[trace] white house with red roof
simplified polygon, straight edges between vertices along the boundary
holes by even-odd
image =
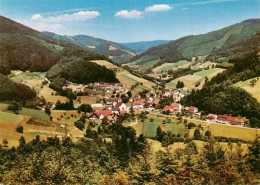
[[[144,107],[144,103],[141,101],[134,101],[132,104],[133,109],[136,110],[143,109]]]

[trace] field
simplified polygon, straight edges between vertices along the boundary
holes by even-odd
[[[130,89],[133,84],[134,86],[137,82],[142,83],[144,84],[142,85],[140,85],[139,90],[142,89],[152,89],[152,85],[153,86],[156,84],[154,83],[149,81],[142,78],[136,76],[123,69],[120,68],[104,60],[97,60],[95,61],[91,61],[100,65],[105,66],[108,68],[112,69],[116,72],[116,76],[121,83],[128,89]]]
[[[205,77],[206,75],[209,79],[209,80],[215,76],[219,73],[223,72],[225,69],[218,68],[214,68],[212,69],[204,70],[197,72],[196,72],[192,75],[188,75],[180,77],[166,84],[166,86],[172,87],[176,87],[177,82],[180,81],[184,82],[185,87],[189,89],[191,89],[195,88],[196,83],[200,82],[200,85],[196,88],[201,88],[203,85]]]
[[[189,121],[187,122],[192,122],[196,124],[197,125],[202,125],[200,126],[204,127],[204,133],[208,130],[210,130],[212,135],[215,136],[220,136],[230,138],[237,138],[248,141],[250,140],[253,141],[256,137],[260,135],[260,129],[247,128],[243,127],[236,126],[222,125],[224,124],[207,123],[206,121],[190,119],[186,119]]]
[[[257,82],[254,87],[251,87],[250,85],[250,81],[254,79],[250,79],[245,81],[236,82],[238,83],[234,84],[234,86],[239,87],[244,89],[251,94],[252,94],[252,96],[256,98],[258,101],[259,103],[260,101],[260,80],[257,80],[257,78],[254,78],[258,81]]]
[[[21,112],[18,114],[23,115],[24,115],[33,117],[48,121],[50,120],[49,116],[44,112],[46,111],[40,110],[29,109],[23,108]]]
[[[1,129],[0,139],[1,143],[3,139],[8,139],[8,147],[18,146],[20,137],[24,136],[27,142],[32,141],[30,140],[35,139],[36,135],[39,135],[41,139],[45,139],[52,136],[53,138],[56,134],[59,137],[65,136],[63,135],[68,134],[75,140],[79,137],[83,137],[85,132],[86,131],[81,131],[74,126],[74,122],[78,120],[80,116],[76,111],[63,111],[53,110],[51,116],[53,116],[53,122],[49,122],[50,118],[44,111],[39,110],[27,109],[23,108],[23,109],[18,115],[10,112],[6,112],[6,104],[0,104],[0,131]],[[23,133],[16,132],[16,126],[23,126]],[[64,118],[58,121],[57,118],[61,117],[62,114]],[[68,117],[71,119],[64,119]],[[75,115],[72,117],[71,115]]]
[[[162,124],[163,120],[166,120],[165,117],[159,118],[155,117],[157,116],[149,115],[147,119],[146,118],[142,123],[140,119],[136,121],[132,122],[126,122],[125,121],[124,126],[130,126],[134,128],[136,130],[137,134],[138,135],[143,134],[148,137],[155,137],[157,128],[160,126],[166,130],[164,131],[170,131],[175,134],[179,134],[183,136],[185,132],[185,128],[183,124],[177,124],[175,120],[173,119],[168,123],[167,121],[164,125],[163,122]],[[150,120],[153,119],[152,121]]]
[[[40,97],[44,97],[48,103],[49,102],[56,103],[59,99],[61,102],[65,102],[69,100],[65,97],[61,96],[55,96],[55,91],[51,89],[50,89],[48,84],[44,85],[42,85],[42,83],[45,79],[45,73],[35,72],[24,72],[24,73],[17,75],[12,74],[10,77],[11,80],[16,81],[14,82],[22,83],[34,89],[35,89],[39,96]]]
[[[194,131],[195,129],[186,129],[183,123],[177,123],[177,121],[175,117],[163,115],[159,115],[149,114],[143,123],[141,120],[127,121],[122,124],[125,126],[129,126],[133,127],[136,131],[137,135],[144,134],[145,136],[152,137],[156,136],[156,130],[158,126],[162,125],[162,126],[165,130],[166,131],[170,131],[176,135],[179,134],[183,137],[185,133],[187,133],[189,138],[193,137]],[[260,135],[260,129],[256,130],[256,129],[242,127],[236,126],[230,126],[226,125],[209,123],[205,121],[186,118],[184,116],[182,120],[187,119],[188,123],[191,122],[195,123],[196,126],[200,125],[204,128],[201,132],[203,136],[207,130],[211,131],[212,136],[220,136],[230,138],[236,138],[241,139],[247,141],[253,141],[256,137]],[[170,119],[170,123],[169,124],[166,120],[166,124],[161,123],[168,117]],[[153,121],[151,122],[150,120],[152,117]]]
[[[170,65],[166,65],[160,68],[158,68],[158,70],[163,71],[167,71],[171,69],[174,69],[185,68],[189,67],[190,63],[186,60],[181,60],[176,63],[172,64],[168,63]]]

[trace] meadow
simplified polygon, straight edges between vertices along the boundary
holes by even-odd
[[[184,84],[186,88],[190,89],[194,89],[198,88],[198,89],[202,88],[206,76],[207,76],[209,80],[215,76],[219,73],[223,72],[226,69],[218,68],[211,68],[213,69],[204,70],[196,72],[192,75],[191,74],[187,75],[177,78],[166,84],[166,86],[173,87],[175,88],[178,81],[182,81]],[[199,82],[200,82],[200,85],[197,87],[194,86]]]
[[[252,96],[256,98],[258,101],[259,103],[260,101],[260,80],[259,80],[260,77],[258,77],[258,79],[256,78],[251,79],[244,81],[240,81],[233,85],[236,87],[238,87],[242,88],[251,94],[252,94]],[[250,86],[250,81],[254,79],[258,80],[257,81],[255,85],[253,86],[254,87]]]

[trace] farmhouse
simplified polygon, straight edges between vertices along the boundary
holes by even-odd
[[[134,101],[132,104],[133,109],[136,110],[143,109],[144,107],[144,103],[141,101]]]

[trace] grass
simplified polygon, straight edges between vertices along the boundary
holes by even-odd
[[[20,115],[12,114],[14,113],[4,112],[0,111],[0,122],[4,122],[17,123],[22,122],[20,121],[24,120],[25,117]]]
[[[230,126],[221,124],[214,124],[212,123],[208,124],[207,122],[200,120],[192,120],[186,119],[189,121],[187,122],[192,122],[196,124],[197,125],[202,125],[200,126],[204,127],[204,133],[208,130],[212,132],[210,133],[214,136],[220,136],[230,138],[237,138],[248,141],[252,141],[255,139],[258,134],[259,137],[260,133],[260,129],[256,130],[256,129],[241,127]],[[192,134],[192,132],[189,133]]]
[[[163,71],[167,71],[174,68],[180,68],[180,67],[185,65],[185,66],[189,67],[188,66],[184,64],[188,64],[190,63],[186,60],[181,60],[176,63],[162,67],[163,68],[159,68],[159,70]]]
[[[8,106],[8,104],[6,104],[0,103],[0,110],[6,110]]]
[[[97,60],[93,61],[90,61],[106,67],[110,69],[112,69],[116,72],[116,76],[119,81],[128,89],[130,89],[132,85],[136,84],[137,82],[142,83],[143,83],[144,88],[148,89],[152,89],[152,86],[155,86],[155,83],[151,82],[147,80],[136,76],[123,69],[104,60]]]
[[[165,118],[164,117],[160,118],[157,118],[151,115],[149,115],[147,119],[146,118],[144,122],[142,122],[139,119],[137,123],[133,122],[126,122],[122,125],[126,126],[130,126],[133,127],[136,131],[137,135],[143,134],[148,137],[155,137],[156,135],[157,128],[162,125],[166,130],[166,131],[170,131],[175,134],[180,134],[183,136],[185,132],[185,128],[183,124],[177,124],[173,119],[170,123],[162,124],[163,120],[165,120]],[[153,121],[151,122],[150,120],[152,117]]]
[[[219,73],[223,72],[225,69],[218,68],[214,68],[212,69],[204,70],[197,72],[196,72],[192,75],[186,75],[173,80],[170,82],[166,84],[166,86],[173,87],[175,87],[175,83],[176,85],[178,81],[182,81],[184,83],[185,87],[189,89],[198,88],[198,89],[202,88],[204,81],[205,76],[206,76],[210,79],[209,80],[215,76]],[[200,82],[200,86],[196,87],[195,86],[197,82]]]
[[[260,80],[259,80],[258,81],[257,78],[253,78],[253,79],[251,79],[244,81],[236,82],[238,83],[234,84],[235,87],[239,87],[242,88],[251,94],[252,94],[252,96],[258,100],[259,103],[260,101]],[[257,82],[255,86],[253,87],[250,86],[250,81],[252,80],[255,79],[257,80]],[[258,79],[260,78],[258,76]]]
[[[21,112],[18,114],[23,115],[25,115],[30,116],[44,120],[48,121],[49,120],[50,120],[49,116],[44,112],[46,111],[40,110],[29,109],[23,108]]]

